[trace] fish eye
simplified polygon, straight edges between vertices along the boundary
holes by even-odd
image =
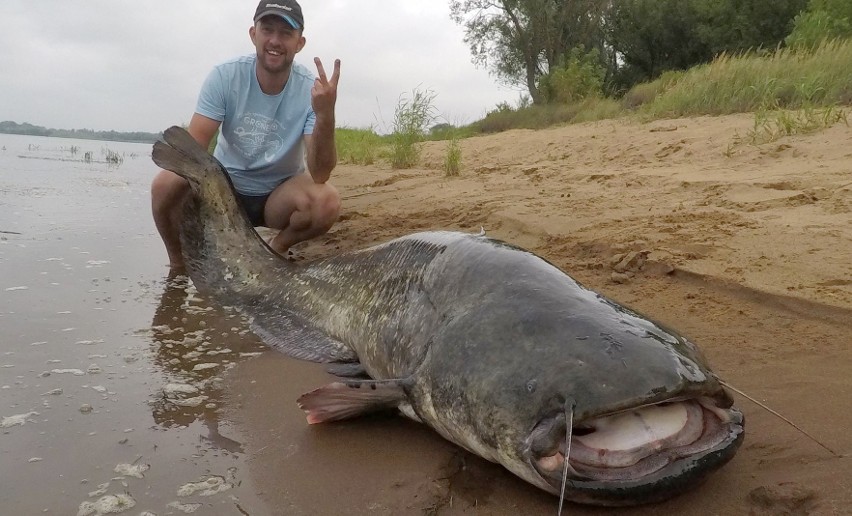
[[[526,384],[526,388],[527,392],[531,394],[534,393],[537,387],[537,380],[533,379],[530,379]]]

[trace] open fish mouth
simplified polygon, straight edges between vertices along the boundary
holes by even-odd
[[[668,485],[668,496],[701,478],[730,460],[743,438],[743,416],[738,410],[718,408],[710,398],[696,398],[657,404],[579,422],[572,428],[569,448],[566,441],[565,416],[558,415],[541,420],[530,436],[530,457],[532,465],[553,491],[559,493],[565,471],[565,456],[568,455],[567,479],[571,492],[590,488],[601,496],[606,491],[617,495],[612,505],[640,503],[651,500],[649,487],[663,482]]]

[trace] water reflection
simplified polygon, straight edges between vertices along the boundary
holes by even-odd
[[[240,444],[219,434],[219,412],[223,396],[223,375],[239,361],[259,354],[267,348],[249,331],[247,322],[235,310],[224,310],[207,302],[197,291],[185,274],[173,272],[166,278],[163,293],[154,314],[151,327],[152,345],[154,349],[154,363],[164,376],[163,384],[151,405],[152,415],[157,424],[165,428],[187,426],[196,421],[203,423],[209,431],[208,436],[202,438],[214,447],[236,452],[242,451]]]

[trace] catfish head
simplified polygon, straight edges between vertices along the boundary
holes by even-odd
[[[508,247],[497,247],[482,267],[469,268],[491,271],[487,276],[469,272],[449,279],[441,291],[453,299],[454,310],[444,315],[445,324],[433,337],[432,349],[412,390],[417,415],[449,439],[490,460],[497,462],[532,484],[573,501],[601,505],[630,505],[663,500],[694,486],[733,457],[743,438],[743,418],[695,345],[672,330],[586,288],[545,261]],[[440,295],[432,296],[437,306],[442,306]]]

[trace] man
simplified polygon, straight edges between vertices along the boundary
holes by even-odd
[[[283,255],[294,244],[327,232],[337,219],[340,207],[340,195],[328,181],[337,160],[334,138],[334,112],[341,61],[335,60],[333,75],[329,79],[319,58],[314,59],[318,73],[316,80],[306,67],[294,62],[294,57],[305,45],[304,20],[301,8],[295,0],[262,0],[256,9],[253,26],[248,30],[257,54],[237,58],[215,67],[204,83],[188,131],[204,148],[208,147],[217,130],[221,129],[214,155],[227,169],[238,192],[238,200],[255,226],[263,226],[280,230],[269,243],[274,250]],[[179,230],[183,201],[189,190],[188,181],[164,169],[152,181],[152,210],[156,226],[164,242],[172,268],[183,268]]]

